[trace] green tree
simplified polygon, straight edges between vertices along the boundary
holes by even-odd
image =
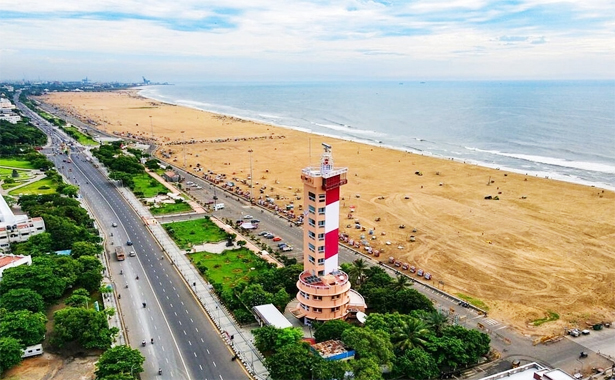
[[[152,170],[156,170],[160,168],[159,163],[160,162],[156,159],[150,159],[146,161],[144,165],[149,169]]]
[[[103,268],[102,264],[96,257],[92,256],[81,256],[76,260],[83,266],[83,271],[80,273],[76,284],[83,287],[89,291],[89,292],[93,292],[99,288],[103,278],[102,272]]]
[[[44,338],[45,330],[46,332],[45,326],[47,319],[45,315],[41,313],[33,313],[28,310],[21,310],[19,311],[9,312],[3,315],[0,321],[0,336],[8,337],[12,337],[16,339],[21,343],[23,347],[40,343]]]
[[[99,360],[96,365],[97,368],[95,372],[98,379],[111,379],[111,376],[118,375],[128,375],[130,379],[134,378],[140,373],[144,371],[142,364],[143,365],[145,358],[137,349],[133,349],[126,345],[116,346],[107,350],[101,355]]]
[[[101,245],[89,242],[82,241],[78,241],[73,243],[71,251],[71,255],[74,259],[78,259],[82,256],[95,256],[101,253],[103,248]]]
[[[442,336],[459,339],[464,345],[464,350],[467,355],[467,361],[461,364],[476,364],[480,357],[487,355],[490,349],[490,337],[486,334],[479,331],[465,328],[461,326],[448,326],[443,329]]]
[[[284,311],[284,310],[286,306],[290,301],[291,300],[289,295],[286,291],[286,290],[282,288],[275,293],[272,298],[272,302],[280,311]]]
[[[396,277],[395,281],[392,283],[391,288],[395,292],[403,290],[407,288],[412,285],[408,277],[404,275],[400,274],[399,273]]]
[[[40,295],[31,289],[23,288],[18,288],[10,290],[0,297],[0,308],[3,308],[9,311],[28,310],[35,313],[44,311],[45,307],[43,299]]]
[[[85,307],[90,301],[90,296],[89,292],[85,289],[77,289],[65,300],[65,304],[72,307]]]
[[[465,349],[464,343],[459,339],[448,336],[437,337],[434,335],[429,337],[425,345],[425,351],[429,352],[437,364],[441,368],[450,368],[454,369],[468,362],[469,357]]]
[[[399,326],[406,322],[410,317],[410,316],[402,314],[396,313],[388,313],[384,314],[378,313],[371,313],[369,314],[365,323],[365,327],[370,328],[375,331],[378,330],[382,330],[386,332],[390,335],[394,334],[394,329]]]
[[[323,323],[319,325],[316,329],[314,333],[314,337],[316,340],[316,342],[321,342],[334,339],[336,340],[340,340],[344,331],[352,327],[352,325],[345,321],[341,320],[331,320]]]
[[[395,359],[395,371],[410,379],[423,380],[431,379],[436,377],[441,373],[434,359],[431,355],[420,348],[416,348],[406,351],[400,356]]]
[[[63,195],[65,195],[72,198],[76,198],[80,187],[72,185],[68,185],[63,187],[60,193]]]
[[[362,359],[355,360],[352,364],[353,371],[354,375],[354,380],[378,380],[383,379],[381,370],[377,362],[374,358],[360,358]]]
[[[20,363],[22,359],[22,349],[20,343],[15,339],[11,337],[5,336],[0,336],[0,375],[7,370]]]
[[[396,305],[395,310],[399,311],[400,313],[407,314],[414,310],[423,310],[427,312],[434,312],[436,311],[431,300],[421,293],[414,289],[404,289],[394,294],[398,301]]]
[[[262,352],[274,352],[287,345],[294,345],[300,342],[303,337],[303,331],[299,328],[288,328],[280,329],[273,326],[265,326],[252,331],[255,338],[255,346]]]
[[[345,345],[354,349],[359,358],[371,358],[376,361],[379,365],[390,365],[391,361],[394,357],[392,343],[391,345],[389,334],[383,331],[376,331],[366,328],[353,327],[345,330],[342,335],[342,340]]]
[[[265,291],[260,284],[249,284],[243,291],[240,296],[241,301],[249,308],[259,305],[267,304],[272,303],[273,298],[271,294]]]
[[[22,265],[17,267],[6,269],[3,273],[2,281],[0,281],[0,294],[6,294],[10,289],[21,288],[25,288],[30,289],[41,295],[47,303],[53,302],[61,297],[66,287],[65,280],[55,275],[53,268],[32,264],[34,265]]]
[[[448,316],[443,313],[439,311],[435,311],[431,313],[426,313],[423,319],[429,329],[434,332],[437,336],[441,336],[443,332],[449,321]]]
[[[106,313],[102,312],[98,312],[92,309],[74,308],[68,307],[54,313],[54,328],[51,343],[56,346],[61,348],[68,343],[77,342],[81,347],[91,349],[91,348],[106,349],[110,347],[114,336],[119,330],[114,327],[109,330]]]
[[[368,266],[364,259],[356,259],[352,264],[349,275],[351,280],[356,285],[360,286],[363,282],[365,278],[366,274],[366,270]]]
[[[430,332],[422,320],[414,318],[410,318],[402,324],[394,329],[394,332],[391,337],[395,347],[403,351],[417,347],[425,346],[427,336],[429,336]]]
[[[312,375],[312,368],[317,361],[311,353],[308,344],[290,344],[282,347],[274,354],[267,358],[265,364],[272,379],[277,380],[299,380],[310,379]]]
[[[75,285],[83,269],[82,264],[78,261],[69,256],[53,256],[51,257],[38,257],[33,259],[33,263],[36,262],[36,265],[42,265],[51,266],[56,276],[64,279],[67,287],[71,287]]]

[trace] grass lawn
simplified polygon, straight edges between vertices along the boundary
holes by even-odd
[[[37,181],[25,186],[14,190],[9,192],[9,195],[17,195],[22,194],[26,195],[37,194],[52,194],[56,193],[56,188],[57,184],[51,179],[46,178],[41,180]],[[41,187],[48,187],[48,189],[41,189]]]
[[[457,293],[456,295],[460,298],[477,307],[482,309],[489,312],[489,308],[487,304],[486,304],[481,300],[472,297],[461,293]]]
[[[30,178],[29,173],[31,172],[28,170],[17,170],[19,177],[15,178],[12,177],[12,175],[13,169],[0,167],[0,177],[5,178],[12,178],[16,180],[16,181],[23,180]]]
[[[29,169],[35,169],[29,161],[19,159],[15,158],[0,158],[0,166],[7,166],[12,168]]]
[[[199,219],[180,222],[175,222],[163,224],[163,226],[169,235],[181,249],[185,249],[192,245],[213,242],[218,242],[226,239],[226,233],[212,222],[209,218],[203,218]]]
[[[222,284],[224,289],[232,289],[239,281],[247,281],[252,274],[257,272],[250,269],[257,268],[262,266],[263,260],[255,255],[253,252],[246,248],[242,248],[235,250],[227,250],[220,254],[216,254],[207,252],[201,252],[189,254],[192,261],[197,268],[205,266],[207,269],[205,276],[209,282]]]
[[[72,126],[70,127],[64,127],[64,129],[72,132],[74,137],[77,139],[80,144],[88,146],[94,146],[99,145],[97,142],[88,136],[82,133],[78,128]]]
[[[142,192],[144,198],[148,198],[153,197],[161,193],[167,194],[170,191],[159,182],[148,174],[144,173],[134,176],[133,179],[135,186],[133,192],[136,193]]]
[[[150,212],[155,215],[166,214],[171,214],[187,212],[193,211],[189,204],[185,202],[180,203],[168,204],[161,204],[156,207],[150,208]]]

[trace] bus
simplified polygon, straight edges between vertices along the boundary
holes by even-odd
[[[117,260],[120,261],[124,261],[125,259],[125,255],[123,247],[119,246],[116,246],[115,248],[115,252]]]

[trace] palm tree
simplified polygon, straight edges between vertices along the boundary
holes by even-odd
[[[411,285],[410,281],[407,276],[398,274],[396,278],[396,281],[391,284],[392,290],[397,291],[403,290]]]
[[[367,263],[362,259],[359,259],[355,260],[349,274],[356,284],[357,285],[361,285],[363,282],[365,278],[365,271],[367,268]]]
[[[435,311],[430,313],[425,316],[424,321],[428,328],[434,332],[438,336],[442,336],[442,331],[449,321],[449,317],[443,313],[439,311]]]
[[[429,335],[430,331],[422,320],[415,318],[410,318],[399,326],[395,327],[391,339],[395,347],[403,351],[425,345],[427,336]]]

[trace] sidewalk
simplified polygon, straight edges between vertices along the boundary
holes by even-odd
[[[200,301],[206,312],[217,327],[222,338],[234,351],[250,374],[257,379],[268,379],[268,372],[264,365],[264,359],[260,353],[253,345],[253,337],[249,329],[242,329],[234,319],[231,314],[218,299],[213,290],[212,286],[206,282],[184,254],[168,236],[163,227],[156,221],[147,208],[143,206],[129,189],[121,187],[117,188],[122,195],[131,205],[144,222],[144,224],[150,231],[168,257],[176,267],[186,282]]]

